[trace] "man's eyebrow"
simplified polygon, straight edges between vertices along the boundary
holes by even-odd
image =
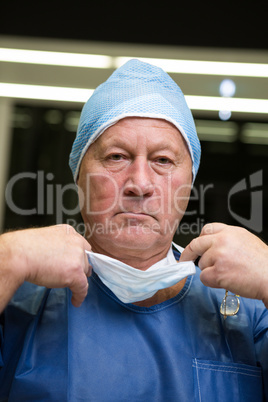
[[[104,144],[101,144],[94,149],[94,155],[98,155],[98,154],[103,152],[107,149],[114,148],[121,148],[127,150],[128,150],[130,145],[129,141],[122,141],[118,141]],[[155,143],[150,145],[150,153],[156,152],[173,151],[174,153],[174,145],[169,142],[165,143],[164,144],[159,142],[160,143]]]
[[[96,154],[100,152],[102,152],[108,148],[115,147],[125,147],[129,145],[129,141],[125,140],[121,138],[122,139],[118,139],[114,140],[115,139],[108,140],[104,143],[100,141],[98,144],[97,143],[94,150],[94,154]]]

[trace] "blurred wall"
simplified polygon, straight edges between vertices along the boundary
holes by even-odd
[[[68,164],[69,154],[75,134],[82,105],[82,102],[72,102],[26,99],[3,95],[0,99],[0,157],[1,169],[0,180],[1,195],[0,223],[3,230],[33,226],[43,226],[57,223],[68,222],[82,232],[81,220],[76,191]],[[227,121],[220,120],[218,112],[207,110],[192,110],[202,145],[201,166],[192,193],[187,212],[176,234],[176,240],[184,245],[199,233],[205,223],[215,221],[244,226],[268,241],[268,225],[266,209],[268,193],[267,187],[268,127],[268,113],[232,113]],[[223,60],[249,62],[258,60],[261,64],[268,61],[268,55],[264,52],[240,52],[204,49],[133,46],[110,44],[81,43],[38,40],[28,40],[0,37],[0,47],[12,47],[81,53],[107,54],[113,57],[123,56],[173,58],[182,59]],[[18,63],[0,62],[0,81],[6,83],[20,83],[34,85],[50,85],[62,87],[94,88],[110,75],[113,69],[83,68],[36,65],[28,63]],[[219,86],[225,75],[169,74],[176,80],[187,95],[219,96]],[[236,83],[238,97],[266,99],[268,91],[268,78],[233,78]]]

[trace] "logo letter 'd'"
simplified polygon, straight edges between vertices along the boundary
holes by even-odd
[[[230,204],[230,200],[233,195],[237,193],[247,189],[246,179],[243,179],[233,186],[228,195],[228,209],[232,217],[245,227],[259,233],[263,230],[263,190],[254,191],[254,187],[255,188],[263,184],[262,177],[263,177],[262,170],[255,172],[249,176],[250,182],[250,189],[252,189],[250,192],[251,201],[251,205],[250,218],[248,219],[245,218],[232,211]]]

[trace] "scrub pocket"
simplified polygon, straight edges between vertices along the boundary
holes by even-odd
[[[194,383],[195,401],[201,402],[259,402],[263,401],[262,373],[259,367],[235,363],[224,363],[216,361],[210,361],[195,359],[193,359]]]

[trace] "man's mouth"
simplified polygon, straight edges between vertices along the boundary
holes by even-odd
[[[136,211],[131,210],[128,210],[124,211],[120,211],[115,214],[116,215],[125,215],[126,217],[135,219],[149,217],[154,217],[153,215],[147,212],[138,210]]]
[[[120,212],[116,213],[116,215],[119,214],[126,214],[139,215],[152,216],[146,212],[142,211],[134,211],[130,210],[126,210],[124,211],[118,211]]]

